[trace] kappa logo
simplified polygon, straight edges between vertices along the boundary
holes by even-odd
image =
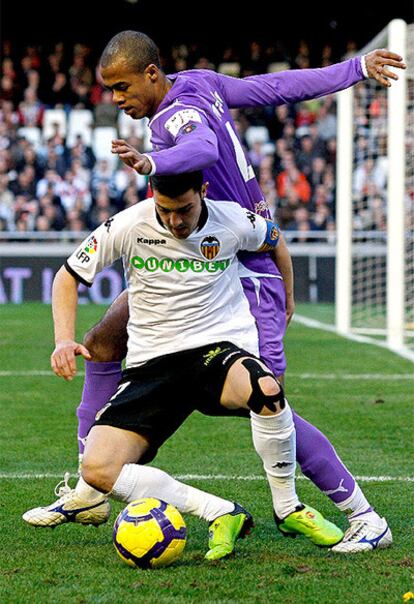
[[[107,219],[103,226],[105,226],[108,233],[109,233],[112,223],[114,219],[112,217],[108,219]]]
[[[202,241],[200,245],[200,250],[203,255],[207,260],[211,260],[215,258],[218,254],[220,250],[221,245],[218,239],[214,236],[206,236]]]
[[[256,215],[253,213],[249,211],[247,211],[246,214],[247,217],[251,223],[254,229],[256,228]]]
[[[155,245],[164,245],[167,243],[166,239],[149,239],[142,237],[138,237],[136,241],[137,241],[138,244]]]
[[[274,464],[271,466],[274,468],[283,468],[292,465],[292,462],[278,462]]]

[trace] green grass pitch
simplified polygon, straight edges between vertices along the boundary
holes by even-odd
[[[255,516],[256,528],[249,538],[239,543],[236,556],[220,563],[208,564],[203,559],[207,544],[207,525],[200,520],[187,517],[188,542],[182,558],[171,568],[149,571],[134,570],[121,563],[111,542],[112,523],[121,505],[115,503],[111,522],[98,528],[66,525],[53,530],[28,527],[20,518],[27,508],[53,501],[53,488],[64,470],[75,472],[77,455],[75,409],[79,400],[83,380],[79,377],[69,384],[51,375],[32,375],[36,371],[48,371],[52,340],[50,308],[39,304],[0,307],[1,492],[0,603],[37,604],[62,602],[66,604],[129,603],[238,603],[329,604],[333,602],[387,604],[402,602],[403,593],[414,590],[413,525],[413,483],[404,479],[413,476],[413,364],[379,348],[347,341],[332,334],[292,324],[286,340],[289,366],[286,392],[293,406],[327,433],[352,471],[361,477],[393,477],[391,481],[364,481],[360,483],[373,505],[387,517],[394,535],[394,547],[367,555],[341,557],[315,547],[302,538],[286,540],[275,531],[266,481],[252,478],[262,475],[261,464],[253,449],[248,421],[239,419],[216,419],[194,415],[161,450],[155,464],[175,475],[193,475],[189,483],[243,503]],[[297,485],[301,497],[344,528],[347,521],[309,481],[301,479]],[[79,334],[99,318],[104,308],[86,306],[79,308]],[[52,475],[36,478],[36,474]]]

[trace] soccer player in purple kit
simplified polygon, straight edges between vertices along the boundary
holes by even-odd
[[[149,117],[153,152],[141,154],[123,140],[114,141],[112,150],[127,164],[142,174],[171,174],[202,169],[209,184],[208,197],[217,201],[231,199],[248,209],[269,217],[267,205],[239,139],[230,112],[230,108],[293,103],[334,93],[369,77],[388,87],[397,76],[387,66],[405,68],[401,57],[386,50],[379,50],[321,69],[295,70],[236,79],[207,70],[190,70],[167,76],[161,70],[157,47],[151,39],[139,32],[125,31],[113,37],[103,52],[100,65],[103,82],[112,92],[114,102],[134,119]],[[296,414],[294,418],[297,437],[297,459],[303,473],[343,511],[348,514],[350,526],[342,542],[334,547],[334,551],[343,553],[365,551],[390,545],[392,541],[391,533],[385,520],[372,509],[353,477],[341,461],[327,438],[313,426]],[[239,254],[242,284],[258,326],[261,357],[277,376],[283,376],[286,366],[282,340],[286,326],[286,317],[293,312],[293,281],[290,260],[282,238],[277,266],[269,255],[261,258],[248,253]],[[121,375],[121,360],[124,356],[128,311],[126,295],[121,294],[100,323],[86,334],[84,342],[93,359],[86,362],[86,378],[81,403],[78,409],[80,443],[85,438],[97,412],[114,392]]]

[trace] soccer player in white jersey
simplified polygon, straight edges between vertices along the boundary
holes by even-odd
[[[70,521],[99,524],[109,517],[108,495],[126,502],[147,496],[156,497],[174,505],[182,512],[192,513],[211,522],[208,559],[218,559],[232,552],[236,540],[251,524],[251,517],[241,506],[203,492],[177,481],[157,468],[143,466],[194,410],[217,416],[250,416],[254,447],[262,460],[271,491],[274,514],[280,530],[287,535],[303,534],[317,545],[333,545],[343,539],[342,531],[322,517],[320,513],[299,501],[295,488],[295,431],[291,410],[280,385],[264,363],[259,360],[257,328],[239,279],[237,253],[241,250],[268,252],[276,247],[280,235],[276,224],[232,202],[215,203],[204,198],[205,188],[201,171],[187,174],[153,177],[154,196],[118,214],[91,234],[70,257],[54,279],[53,310],[56,346],[51,358],[52,368],[58,376],[69,378],[75,374],[75,353],[87,356],[88,351],[74,340],[78,282],[91,285],[98,271],[122,257],[127,278],[130,315],[128,325],[128,347],[125,370],[116,393],[99,412],[87,440],[81,476],[75,489],[47,507],[30,510],[22,517],[34,526],[54,526]]]

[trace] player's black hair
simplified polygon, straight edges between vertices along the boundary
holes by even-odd
[[[151,176],[150,181],[152,190],[155,190],[161,194],[170,198],[174,198],[183,194],[192,189],[197,192],[200,192],[203,184],[203,175],[202,171],[193,171],[195,172],[190,172],[172,175],[157,175]]]
[[[119,33],[110,40],[103,52],[100,61],[101,68],[105,68],[121,59],[127,63],[134,72],[142,73],[148,65],[153,64],[160,68],[160,58],[158,48],[151,38],[144,33],[130,30],[126,30]]]

